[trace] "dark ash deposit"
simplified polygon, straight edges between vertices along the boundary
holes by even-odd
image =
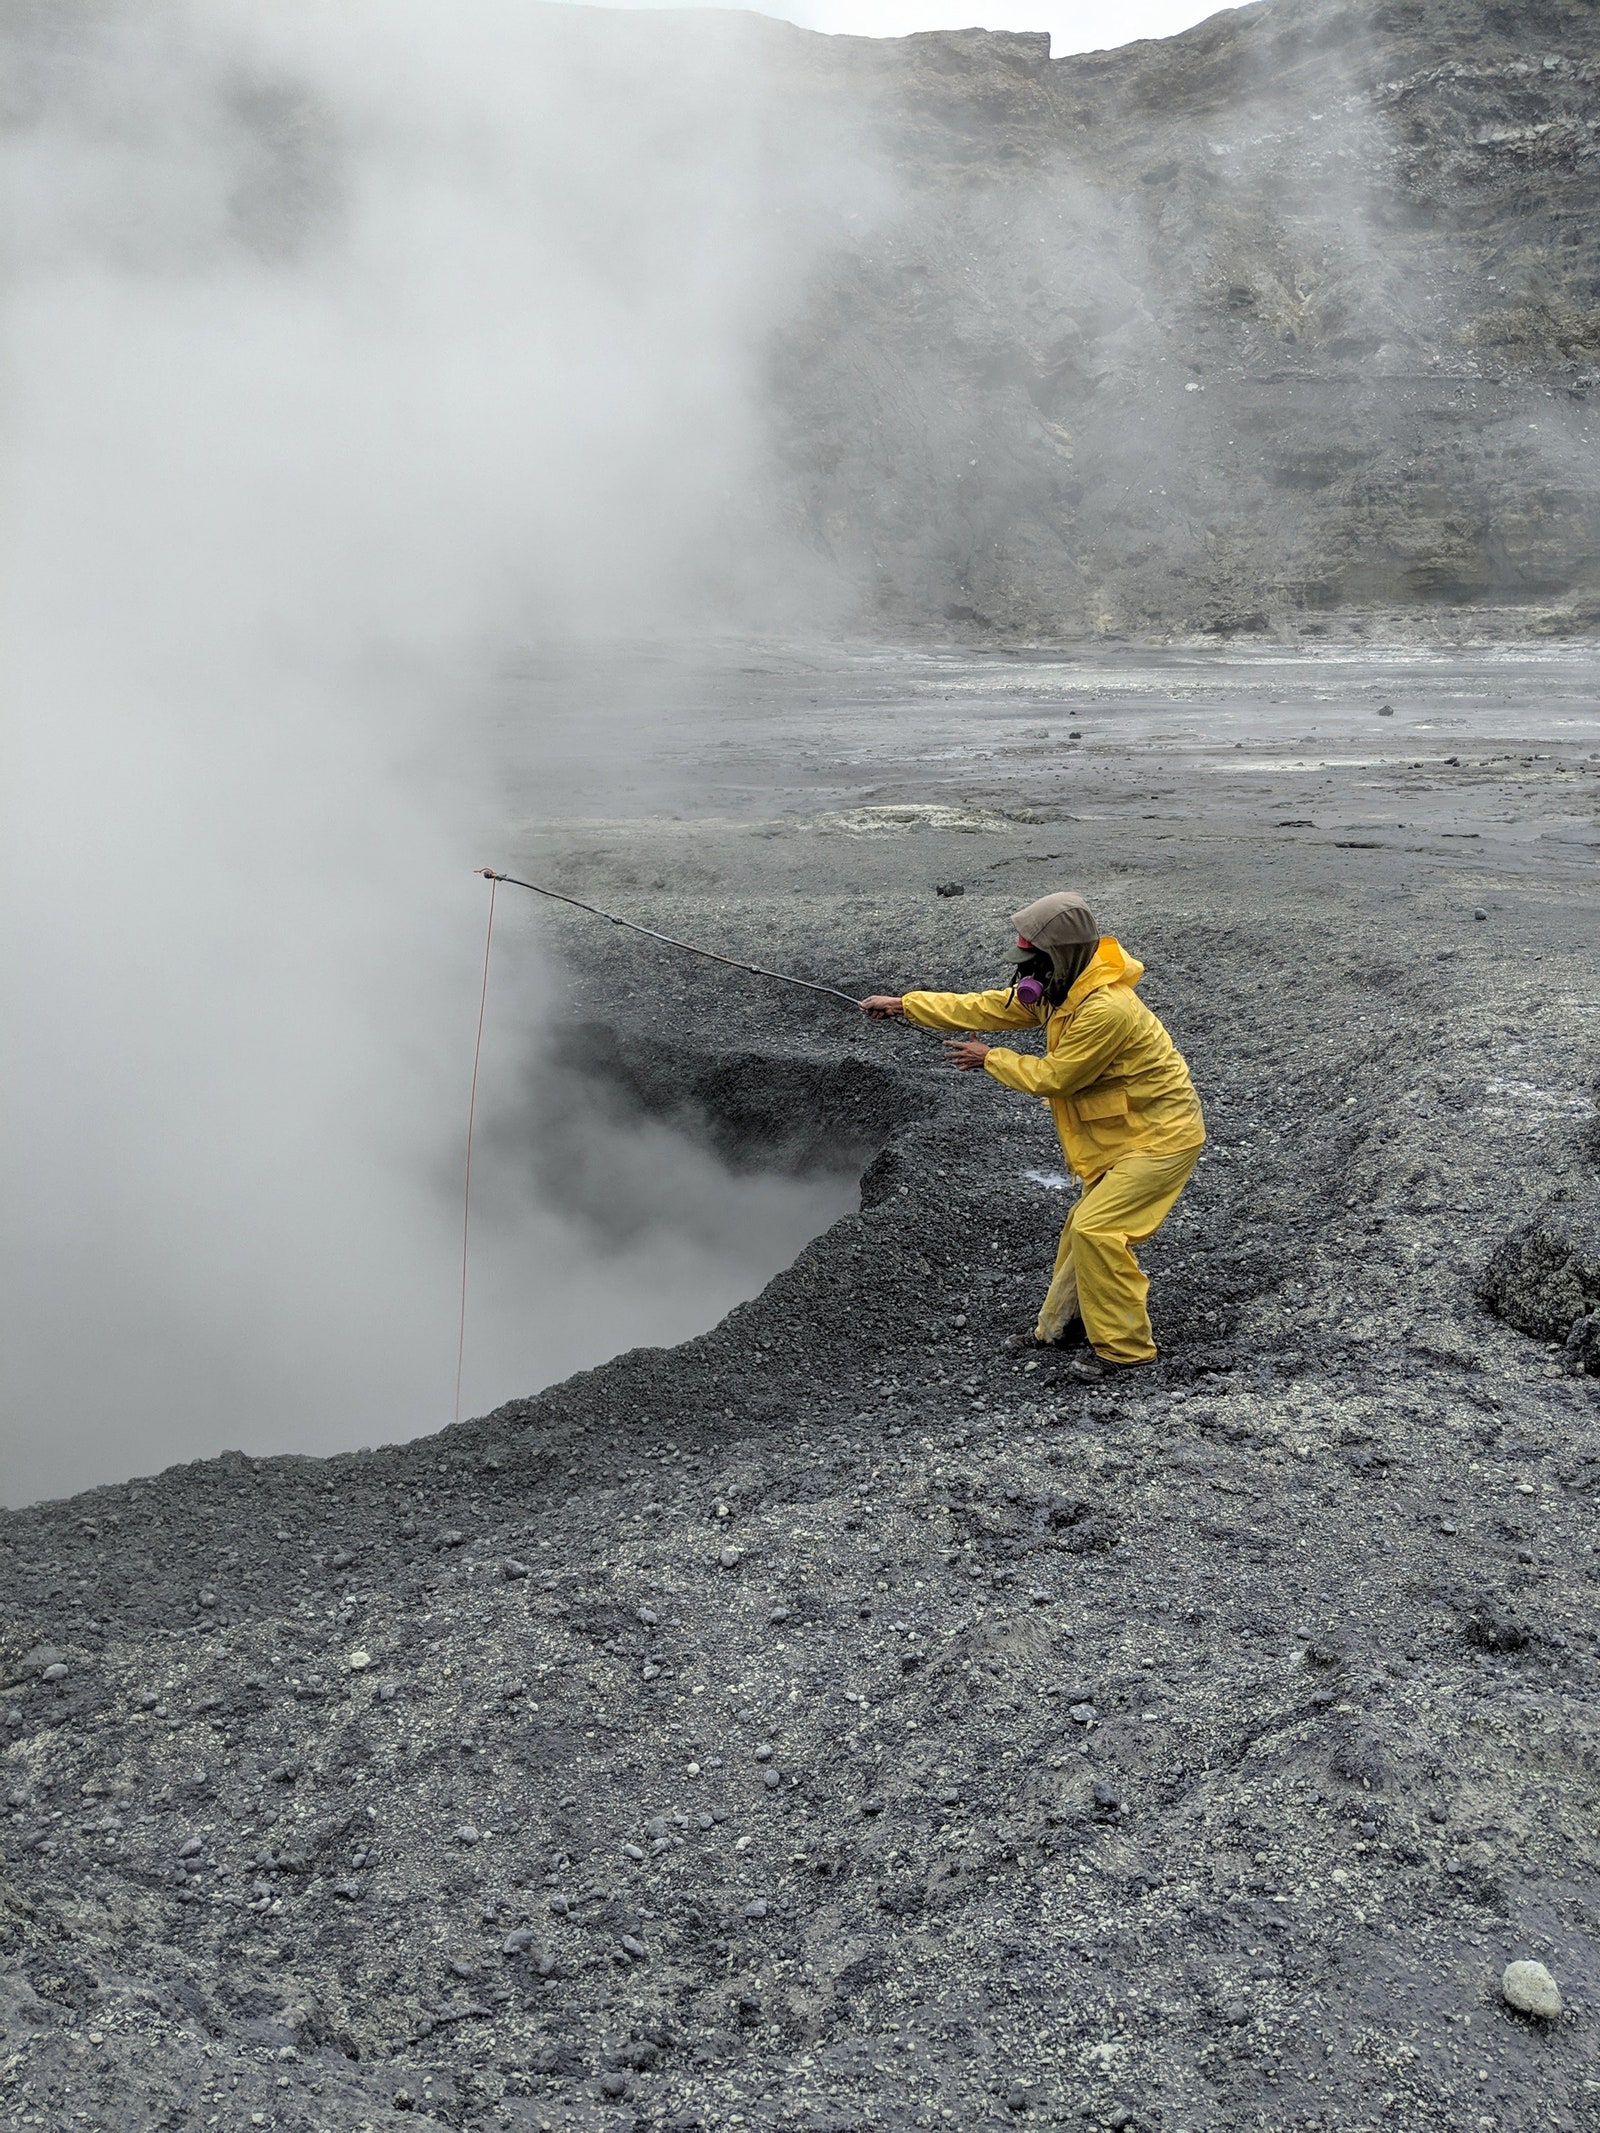
[[[1047,1121],[979,1078],[944,1074],[933,1042],[571,924],[573,1015],[600,1104],[655,1113],[747,1164],[859,1167],[862,1202],[749,1305],[682,1349],[639,1352],[424,1441],[320,1461],[234,1455],[4,1516],[4,2114],[17,2127],[762,2129],[791,2133],[944,2126],[1586,2128],[1597,2125],[1600,1385],[1562,1316],[1586,1288],[1595,1204],[1595,709],[1582,660],[1000,662],[952,656],[789,660],[733,661],[707,688],[720,749],[685,820],[631,811],[625,767],[590,822],[508,838],[506,865],[850,989],[984,978],[1004,962],[1006,912],[1066,879],[1149,964],[1148,994],[1193,1063],[1213,1138],[1195,1182],[1148,1253],[1164,1361],[1147,1375],[1090,1388],[1023,1346],[1063,1208]],[[1549,1966],[1565,2009],[1547,2024],[1502,2003],[1501,1971],[1522,1956]]]

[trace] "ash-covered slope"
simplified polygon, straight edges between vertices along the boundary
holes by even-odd
[[[893,619],[1036,634],[1261,629],[1339,609],[1501,610],[1494,627],[1584,628],[1600,602],[1600,450],[1589,396],[1600,377],[1600,273],[1593,208],[1600,110],[1600,14],[1590,5],[1284,0],[1220,14],[1181,38],[1052,62],[1044,37],[966,33],[890,41],[792,39],[788,64],[809,97],[854,102],[894,176],[890,200],[837,255],[777,359],[791,469],[813,538],[862,578],[872,610]]]
[[[654,876],[653,918],[856,988],[986,975],[1021,898],[1070,864],[1150,967],[1144,989],[1195,1067],[1212,1143],[1177,1211],[1148,1249],[1164,1362],[1098,1386],[1024,1345],[1064,1206],[1047,1119],[978,1077],[941,1074],[934,1040],[567,921],[585,1025],[575,1040],[608,1092],[784,1166],[871,1156],[860,1203],[749,1304],[682,1349],[638,1351],[454,1430],[324,1461],[238,1454],[0,1516],[0,2121],[39,2133],[426,2128],[472,2133],[989,2133],[1592,2130],[1600,2064],[1595,1775],[1600,1766],[1600,1381],[1560,1339],[1589,1295],[1515,1240],[1591,1232],[1596,894],[1575,811],[1590,804],[1585,656],[1525,658],[1538,733],[1476,693],[1514,661],[1407,660],[1406,707],[1379,726],[1372,665],[1168,655],[1160,662],[1016,661],[1006,717],[984,706],[1007,664],[937,652],[919,665],[939,712],[912,724],[881,654],[826,684],[811,661],[791,681],[808,752],[841,744],[863,800],[896,752],[917,768],[899,803],[737,828],[712,814],[738,779],[783,783],[771,690],[695,821],[561,825],[522,863],[621,902]],[[1548,2024],[1503,2002],[1505,1964],[1546,1962],[1566,2007]],[[1304,737],[1341,672],[1340,776],[1306,778]],[[1374,820],[1373,730],[1404,758],[1471,716],[1474,739],[1450,760],[1378,763],[1388,830]],[[1242,690],[1196,689],[1206,666],[1288,696],[1235,753]],[[1067,690],[1083,722],[1074,753],[1031,722]],[[1550,1309],[1538,1346],[1477,1300],[1486,1265],[1508,1319]],[[1141,738],[1131,688],[1158,696]],[[961,726],[986,744],[951,764]]]

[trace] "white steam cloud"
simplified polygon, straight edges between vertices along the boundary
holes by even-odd
[[[663,24],[521,5],[207,4],[15,11],[4,29],[3,183],[12,206],[5,320],[1,631],[8,671],[5,1302],[0,1494],[14,1502],[222,1448],[324,1449],[405,1436],[448,1420],[454,1357],[455,1198],[484,898],[469,872],[495,813],[480,725],[499,659],[542,634],[651,636],[698,621],[772,620],[806,575],[768,508],[760,380],[767,337],[798,296],[834,209],[775,159],[766,83],[738,23]],[[832,1205],[771,1183],[734,1188],[704,1165],[682,1187],[711,1209],[679,1250],[653,1250],[649,1227],[604,1262],[553,1212],[506,1214],[475,1319],[469,1412],[640,1339],[679,1337],[744,1293],[750,1252],[781,1264]],[[511,1079],[537,1003],[524,918],[519,1009],[494,1034]]]

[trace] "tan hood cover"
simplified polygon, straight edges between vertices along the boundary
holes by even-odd
[[[1019,936],[1046,950],[1095,942],[1100,938],[1100,930],[1083,897],[1075,892],[1056,892],[1042,898],[1012,914],[1012,922]]]
[[[1034,902],[1011,915],[1017,934],[1048,954],[1060,980],[1070,986],[1091,960],[1100,937],[1100,929],[1084,898],[1075,892],[1057,892]]]

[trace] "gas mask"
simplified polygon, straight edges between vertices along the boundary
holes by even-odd
[[[1053,961],[1045,951],[1035,948],[1028,951],[1019,961],[1014,971],[1011,990],[1016,999],[1028,1008],[1036,1008],[1044,1000],[1047,988],[1055,974]]]

